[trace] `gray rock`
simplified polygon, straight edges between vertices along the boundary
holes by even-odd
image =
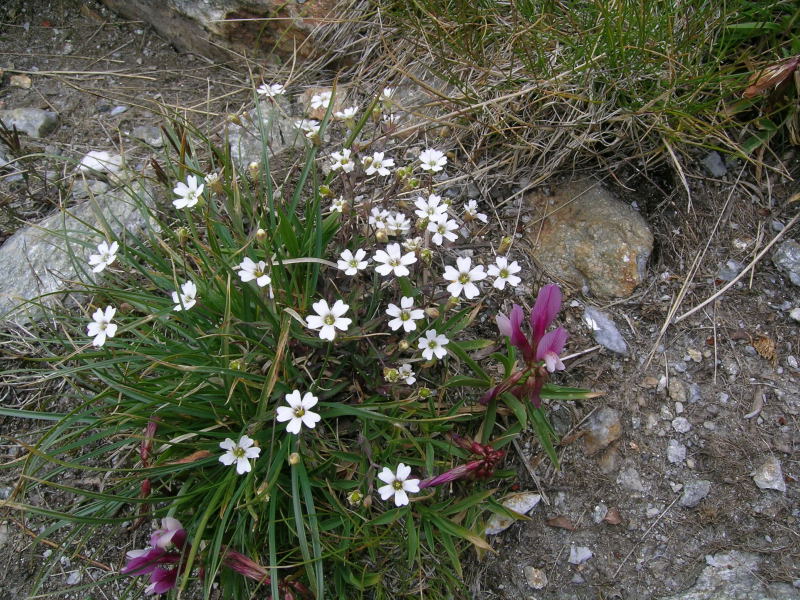
[[[667,458],[670,463],[681,463],[685,460],[687,452],[687,447],[676,440],[672,439],[669,442],[667,450]]]
[[[736,278],[744,267],[742,264],[734,260],[728,260],[718,271],[716,277],[720,280],[729,282]]]
[[[9,164],[11,160],[11,156],[10,156],[8,147],[4,144],[0,143],[0,169],[4,168]]]
[[[633,465],[630,465],[621,471],[617,478],[617,483],[624,488],[632,492],[640,493],[644,493],[645,489],[642,483],[639,473]]]
[[[792,240],[787,240],[780,244],[773,256],[773,262],[778,268],[786,273],[793,284],[800,286],[800,244]]]
[[[781,464],[777,458],[773,456],[766,460],[753,474],[754,483],[761,489],[770,489],[777,490],[781,492],[786,492],[786,485],[782,471]]]
[[[142,141],[155,148],[161,148],[164,144],[164,140],[162,136],[161,131],[158,127],[152,126],[142,125],[134,128],[131,133],[131,136]]]
[[[109,188],[109,184],[103,181],[91,179],[85,179],[81,177],[77,177],[73,182],[71,190],[73,198],[78,199],[83,199],[97,196],[106,193]]]
[[[570,548],[570,552],[568,560],[569,563],[575,565],[579,565],[584,563],[592,558],[593,554],[591,550],[587,547],[581,546],[573,546]]]
[[[611,318],[605,313],[593,307],[587,306],[584,313],[584,321],[590,329],[596,342],[606,348],[618,354],[627,354],[627,345],[624,339],[617,329],[615,324]]]
[[[599,297],[628,297],[645,278],[647,262],[652,250],[653,237],[643,217],[627,204],[619,201],[597,183],[590,181],[579,181],[564,186],[551,197],[533,194],[526,197],[527,201],[534,204],[544,215],[544,220],[529,231],[533,244],[532,258],[556,279],[564,280],[578,287],[585,287]]]
[[[153,206],[153,190],[142,184],[136,184],[130,189],[119,189],[97,197],[50,216],[35,224],[18,230],[0,248],[0,321],[7,319],[22,323],[41,317],[42,309],[34,303],[26,303],[42,295],[74,288],[76,281],[90,281],[91,272],[87,264],[87,257],[106,236],[91,229],[90,226],[103,230],[103,220],[118,237],[126,230],[139,231],[152,226],[145,215],[144,207],[130,198],[133,191],[145,206]],[[57,296],[49,295],[42,303],[51,304],[57,302]]]
[[[684,417],[677,417],[672,420],[672,426],[675,431],[679,433],[686,433],[691,430],[692,427],[690,422]]]
[[[720,178],[725,176],[727,172],[727,168],[722,158],[718,152],[712,151],[703,158],[703,165],[712,176]]]
[[[19,108],[8,110],[0,110],[0,119],[8,129],[15,127],[20,132],[34,138],[42,138],[54,130],[58,124],[58,117],[55,112],[34,108]]]
[[[698,505],[708,494],[711,488],[711,482],[707,480],[692,480],[684,482],[683,494],[682,495],[678,502],[682,507],[692,508]]]
[[[800,307],[797,307],[792,309],[790,313],[790,317],[794,320],[798,322],[800,322]]]
[[[272,160],[282,153],[293,148],[302,148],[307,141],[302,131],[295,124],[296,119],[288,116],[288,111],[285,107],[285,99],[278,98],[279,105],[268,102],[261,102],[258,110],[254,109],[250,111],[248,119],[242,120],[242,124],[231,123],[227,125],[226,133],[232,157],[242,171],[252,162],[261,163],[265,145],[268,158]]]
[[[757,573],[761,559],[758,555],[736,551],[729,552],[706,556],[707,565],[690,589],[662,599],[669,600],[800,600],[800,590],[793,589],[789,584],[779,583],[765,584]]]
[[[592,414],[588,421],[584,438],[584,450],[586,454],[590,456],[595,454],[609,445],[620,437],[622,429],[619,412],[608,407],[604,407]]]

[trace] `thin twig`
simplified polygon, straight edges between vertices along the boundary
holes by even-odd
[[[743,270],[732,280],[717,292],[700,304],[675,319],[674,323],[678,323],[710,303],[723,294],[734,285],[751,270],[772,247],[800,218],[800,212],[789,221],[785,227],[776,234],[773,238]]]
[[[645,539],[653,529],[661,520],[682,495],[678,494],[669,505],[658,517],[651,525],[635,545],[631,549],[625,557],[623,558],[613,576],[612,575],[612,580],[616,578],[624,565],[633,553]]]

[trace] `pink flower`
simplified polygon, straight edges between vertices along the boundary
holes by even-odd
[[[150,584],[145,589],[145,594],[162,594],[175,587],[178,574],[183,571],[182,558],[182,549],[185,544],[187,535],[180,522],[172,517],[165,517],[162,521],[162,528],[154,532],[151,536],[151,548],[133,550],[126,553],[127,562],[120,572],[130,576],[150,575]]]
[[[545,334],[547,328],[551,325],[560,310],[561,304],[561,293],[559,287],[553,283],[542,288],[539,293],[530,317],[532,335],[529,340],[522,330],[523,310],[519,305],[514,304],[511,312],[508,316],[501,314],[497,315],[496,320],[500,333],[509,337],[512,344],[520,350],[526,363],[544,361],[548,371],[562,370],[564,366],[559,359],[559,354],[563,351],[567,338],[567,332],[561,327]]]

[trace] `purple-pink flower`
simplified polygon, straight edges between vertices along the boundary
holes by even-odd
[[[496,320],[500,333],[509,337],[512,344],[520,350],[526,363],[530,364],[544,361],[546,367],[549,372],[563,370],[564,366],[559,357],[565,345],[568,335],[565,329],[561,327],[549,332],[545,332],[555,319],[561,307],[561,293],[559,287],[553,283],[541,288],[530,316],[530,326],[532,334],[529,340],[522,330],[523,310],[519,305],[514,304],[511,312],[508,316],[501,314],[497,315]]]
[[[540,393],[548,374],[565,368],[560,356],[565,346],[568,335],[564,328],[560,327],[548,332],[547,330],[556,318],[561,306],[561,291],[557,285],[551,284],[541,288],[530,316],[530,337],[526,336],[521,325],[524,318],[523,309],[518,305],[514,304],[509,315],[500,314],[495,318],[501,334],[508,336],[512,344],[521,352],[526,368],[513,374],[505,380],[485,393],[480,402],[484,405],[504,392],[509,391],[520,397],[528,397],[537,408],[541,403]]]
[[[178,575],[181,570],[182,549],[186,541],[186,532],[179,521],[171,517],[165,517],[161,522],[162,527],[151,534],[151,548],[132,550],[126,554],[127,562],[121,570],[122,574],[134,576],[143,575],[150,575],[150,583],[145,590],[145,594],[162,594],[175,587]]]

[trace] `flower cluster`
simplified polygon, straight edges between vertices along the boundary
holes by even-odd
[[[126,555],[127,562],[120,572],[130,576],[149,575],[150,583],[145,590],[145,594],[163,594],[176,586],[177,578],[184,568],[183,551],[187,537],[186,532],[179,520],[166,516],[162,521],[162,528],[155,531],[151,536],[151,546],[145,549],[128,551]]]

